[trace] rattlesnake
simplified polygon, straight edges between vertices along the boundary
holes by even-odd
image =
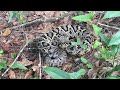
[[[80,56],[85,54],[91,51],[92,45],[93,45],[94,37],[92,33],[87,27],[83,27],[80,25],[62,25],[64,26],[60,26],[56,28],[50,30],[46,33],[40,33],[39,36],[30,43],[29,43],[27,47],[27,51],[28,51],[32,52],[31,56],[38,54],[38,51],[40,51],[44,61],[47,65],[52,66],[59,66],[64,65],[62,64],[66,62],[67,55],[69,55]],[[83,44],[87,46],[86,48],[81,47],[81,45],[72,46],[71,42],[75,42],[76,38],[80,38],[80,39],[82,43]]]

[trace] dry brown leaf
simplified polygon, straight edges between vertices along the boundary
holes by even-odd
[[[11,31],[8,27],[2,34],[3,36],[7,36],[11,34]]]
[[[35,14],[38,15],[43,15],[45,13],[41,11],[35,11]]]
[[[34,39],[35,38],[34,35],[30,34],[26,34],[29,39]]]
[[[32,66],[33,71],[37,73],[39,73],[39,66]]]
[[[92,78],[94,75],[95,74],[97,73],[97,70],[93,69],[90,69],[87,74],[89,78]]]
[[[67,26],[67,24],[71,24],[71,20],[70,22],[69,17],[65,17],[63,20],[65,25],[66,24]]]
[[[19,46],[23,44],[21,41],[16,41],[12,42],[16,45],[20,45]]]
[[[25,75],[25,79],[29,79],[32,75],[30,74],[32,74],[32,70],[28,71]]]
[[[14,26],[18,24],[19,23],[13,20],[13,22],[12,22]]]
[[[47,79],[51,79],[52,78],[48,75],[44,77]]]
[[[11,70],[8,72],[8,74],[10,79],[15,79],[16,77],[15,72]]]
[[[2,48],[7,51],[10,49],[10,45],[8,44],[2,44]]]
[[[19,61],[17,62],[25,66],[29,66],[29,65],[33,64],[33,62],[26,59],[21,60],[23,61]]]
[[[48,19],[49,18],[54,17],[55,11],[45,11],[43,15],[44,17],[44,18]]]
[[[40,32],[44,32],[44,33],[49,31],[50,29],[51,31],[53,26],[54,28],[54,23],[44,23],[43,25],[44,29]]]
[[[101,66],[101,62],[100,61],[96,61],[95,64],[96,67],[100,67]]]
[[[63,66],[63,70],[68,70],[72,67],[72,63],[69,63]]]
[[[25,71],[24,73],[22,70],[18,70],[14,73],[16,74],[16,79],[24,79],[25,75]]]
[[[0,22],[0,30],[4,29],[6,25],[6,23],[2,22]]]

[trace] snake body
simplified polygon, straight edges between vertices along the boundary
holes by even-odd
[[[91,51],[93,44],[94,39],[93,35],[90,30],[89,30],[86,28],[82,27],[79,25],[62,25],[64,26],[60,26],[56,28],[52,29],[45,33],[41,33],[39,34],[39,38],[34,39],[31,43],[27,44],[29,45],[26,47],[30,49],[27,51],[32,51],[33,54],[38,53],[38,51],[40,51],[44,60],[45,63],[50,66],[59,66],[64,65],[62,64],[66,62],[67,55],[70,54],[68,55],[80,56],[85,54]],[[76,38],[79,38],[80,39],[82,44],[76,45],[75,46],[70,43],[72,42],[76,42]],[[81,46],[83,45],[87,46],[84,48]]]

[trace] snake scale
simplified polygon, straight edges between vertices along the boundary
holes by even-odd
[[[37,57],[38,51],[40,51],[43,58],[44,63],[48,65],[49,66],[61,66],[65,63],[67,62],[66,59],[68,55],[80,56],[85,54],[91,51],[91,50],[93,43],[94,40],[92,32],[85,27],[83,27],[80,25],[63,25],[61,26],[60,26],[56,28],[54,28],[45,33],[40,33],[38,38],[34,39],[32,42],[28,44],[27,48],[29,48],[26,50],[32,53],[27,57],[29,57],[33,56],[32,57],[36,55]],[[76,38],[80,38],[80,39],[82,43],[82,44],[79,45],[75,45],[75,46],[70,43],[72,42],[76,42]],[[84,48],[81,46],[83,45],[87,46]]]

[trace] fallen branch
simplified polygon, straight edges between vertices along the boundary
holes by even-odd
[[[39,50],[39,65],[38,63],[39,69],[39,79],[41,79],[41,55]]]
[[[23,52],[24,48],[28,45],[29,42],[26,42],[26,43],[20,51],[17,56],[13,62],[8,68],[9,69],[5,69],[7,70],[1,75],[3,77],[13,65],[17,60],[22,52]]]
[[[120,28],[116,27],[103,24],[98,22],[97,24],[99,24],[99,25],[107,27],[116,29],[120,30]]]
[[[25,23],[17,26],[12,26],[14,27],[8,28],[12,30],[13,29],[15,29],[23,27],[28,26],[35,23],[43,23],[50,22],[54,22],[58,20],[63,19],[65,17],[72,15],[78,11],[72,11],[69,13],[67,13],[62,16],[56,17],[52,17],[48,19],[38,19],[28,22]],[[3,29],[3,31],[5,30],[7,29]]]
[[[28,38],[26,33],[23,29],[23,26],[22,29],[21,29],[24,34],[27,41],[28,41]]]

